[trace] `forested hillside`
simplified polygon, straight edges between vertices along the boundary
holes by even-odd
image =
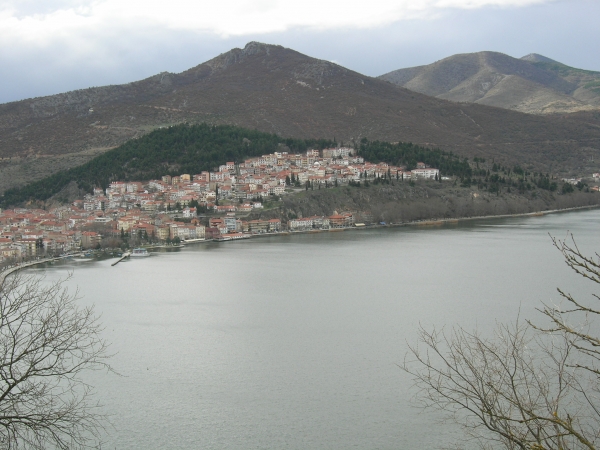
[[[408,143],[392,143],[381,141],[369,141],[363,137],[357,152],[367,161],[374,163],[385,162],[389,164],[406,166],[409,171],[416,168],[418,162],[422,162],[432,167],[438,168],[443,175],[455,175],[462,178],[466,178],[472,176],[472,170],[468,162],[467,158],[461,159],[451,152],[446,152],[439,149],[431,149]]]
[[[228,161],[241,162],[245,157],[258,156],[279,151],[303,152],[310,148],[320,149],[337,145],[334,141],[322,139],[307,139],[283,138],[277,135],[228,125],[183,124],[156,130],[141,138],[132,140],[95,158],[83,165],[53,175],[20,188],[8,189],[0,199],[0,206],[5,207],[31,201],[48,199],[74,181],[80,189],[91,192],[94,187],[106,188],[111,181],[141,181],[159,178],[165,174],[175,175],[183,173],[195,174],[203,171],[212,170]],[[446,174],[464,176],[470,175],[470,170],[467,162],[450,153],[406,143],[370,142],[363,138],[359,151],[368,161],[414,166],[418,160],[440,168]]]

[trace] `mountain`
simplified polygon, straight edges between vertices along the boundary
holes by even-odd
[[[587,71],[570,67],[539,54],[530,54],[518,59],[496,52],[481,52],[454,55],[429,65],[397,70],[380,76],[379,78],[420,93],[457,102],[470,102],[536,114],[565,113],[600,109],[600,72]]]
[[[382,80],[365,76],[330,62],[312,58],[285,47],[251,42],[242,49],[235,49],[179,74],[164,73],[130,84],[92,88],[0,105],[0,191],[16,186],[83,163],[98,154],[157,128],[184,122],[236,125],[293,138],[322,138],[348,142],[366,137],[371,140],[403,141],[454,152],[460,155],[493,158],[499,163],[529,165],[537,170],[560,172],[600,170],[600,115],[589,113],[560,116],[537,116],[476,104],[459,104],[403,89]]]

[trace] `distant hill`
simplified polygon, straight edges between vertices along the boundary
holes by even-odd
[[[99,154],[160,127],[186,122],[236,125],[292,138],[331,139],[348,143],[362,139],[409,142],[427,147],[436,147],[468,157],[479,156],[508,165],[519,164],[547,172],[600,171],[600,115],[586,113],[564,116],[537,116],[476,104],[458,104],[400,88],[385,81],[363,75],[327,61],[315,59],[284,47],[251,42],[242,49],[235,49],[179,74],[162,73],[140,81],[123,85],[91,88],[0,105],[0,192],[81,164]],[[557,76],[546,75],[558,88],[569,90],[570,83]],[[536,67],[531,63],[520,61],[533,71]]]
[[[595,72],[572,68],[544,56],[533,53],[518,59],[496,52],[480,52],[451,56],[429,65],[397,70],[380,76],[379,78],[420,93],[457,102],[470,102],[536,114],[566,113],[600,109],[600,72]]]

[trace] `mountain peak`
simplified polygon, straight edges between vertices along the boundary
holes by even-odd
[[[252,41],[247,43],[243,49],[238,48],[234,48],[204,63],[212,69],[213,73],[221,71],[235,64],[242,62],[252,56],[261,55],[270,56],[273,50],[284,50],[284,47],[277,45],[268,44],[255,41]]]
[[[277,48],[281,49],[285,48],[281,46],[263,43],[256,41],[249,41],[246,45],[242,51],[246,55],[252,55],[262,53],[270,54],[271,49]]]
[[[529,54],[524,56],[520,58],[522,60],[532,62],[542,62],[553,63],[557,63],[557,61],[536,53],[531,53]]]

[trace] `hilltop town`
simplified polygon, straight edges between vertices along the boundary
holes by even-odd
[[[93,192],[69,205],[63,205],[50,210],[18,208],[0,212],[0,261],[18,261],[46,254],[63,254],[81,249],[149,244],[177,244],[183,241],[244,239],[257,234],[304,231],[356,226],[356,214],[352,211],[344,211],[328,216],[297,217],[284,222],[279,218],[264,219],[252,218],[252,213],[263,209],[265,202],[277,201],[282,196],[305,190],[331,189],[341,186],[397,181],[409,183],[415,179],[442,180],[439,170],[420,163],[413,169],[381,163],[373,164],[356,155],[353,148],[339,147],[321,150],[309,150],[303,154],[280,152],[247,159],[240,163],[229,162],[212,171],[174,176],[166,175],[160,179],[137,182],[114,181],[105,189],[95,188]]]

